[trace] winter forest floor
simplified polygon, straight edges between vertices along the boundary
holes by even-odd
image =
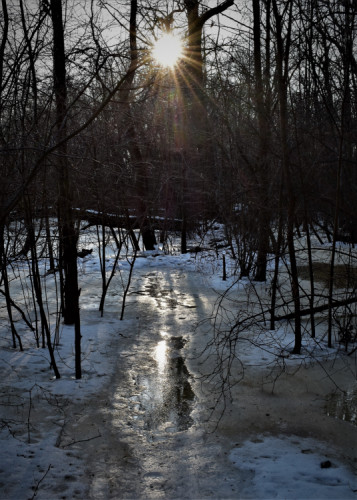
[[[215,349],[205,349],[213,334],[211,315],[214,305],[227,284],[221,280],[221,270],[202,257],[143,253],[136,261],[123,321],[119,321],[121,302],[120,291],[113,286],[109,291],[103,319],[98,312],[100,285],[97,256],[94,252],[81,263],[81,309],[83,344],[83,378],[75,381],[73,363],[73,330],[61,326],[60,346],[55,350],[62,379],[54,380],[49,367],[47,350],[35,348],[32,340],[25,343],[25,352],[13,351],[1,308],[0,345],[0,499],[7,499],[192,499],[357,499],[356,418],[356,357],[347,355],[342,349],[327,349],[324,341],[312,344],[309,338],[304,338],[302,356],[287,355],[293,336],[285,327],[273,332],[244,334],[237,346],[237,358],[231,366],[231,397],[218,399],[224,387],[219,376],[212,378],[217,362]],[[233,286],[228,299],[243,306],[247,285],[241,282]]]

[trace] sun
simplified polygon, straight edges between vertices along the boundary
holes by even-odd
[[[183,56],[183,45],[181,39],[177,36],[171,33],[164,33],[159,39],[155,41],[152,51],[152,55],[155,61],[161,65],[166,67],[173,68]]]

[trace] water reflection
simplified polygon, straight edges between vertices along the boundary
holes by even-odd
[[[160,285],[160,280],[159,275],[155,274],[151,274],[147,276],[148,280],[145,289],[146,294],[147,294],[156,300],[158,307],[163,308],[168,308],[172,310],[176,308],[178,304],[173,288],[162,288]]]
[[[357,425],[357,385],[344,393],[338,392],[331,394],[327,402],[326,407],[326,411],[327,415],[347,421]]]
[[[158,367],[159,374],[163,374],[164,373],[167,362],[167,344],[166,340],[161,340],[163,341],[160,341],[155,349],[154,355],[154,359],[156,360]]]
[[[171,337],[171,338],[160,340],[155,348],[153,357],[157,365],[157,370],[148,376],[139,375],[138,382],[142,389],[140,400],[140,405],[143,412],[145,422],[144,424],[145,428],[153,430],[157,429],[163,426],[165,430],[172,432],[186,430],[194,423],[191,414],[195,395],[193,391],[189,380],[190,375],[180,351],[187,342],[181,337]]]

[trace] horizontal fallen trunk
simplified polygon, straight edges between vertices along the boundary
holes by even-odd
[[[110,213],[93,210],[88,210],[77,208],[73,209],[73,219],[89,222],[83,229],[96,225],[104,225],[110,228],[121,228],[129,230],[142,229],[142,221],[136,215],[124,215],[117,213]],[[182,219],[157,214],[149,217],[150,227],[154,230],[162,230],[178,232],[182,230]],[[34,218],[40,219],[45,217],[56,218],[57,216],[57,212],[55,207],[46,207],[46,212],[39,208],[34,214]],[[12,221],[23,219],[23,214],[15,212],[12,215]],[[24,254],[25,250],[23,250],[19,253]]]
[[[305,309],[301,309],[299,313],[300,316],[305,316],[325,311],[331,308],[333,309],[339,307],[355,303],[357,303],[357,297],[350,297],[352,298],[341,300],[342,301],[333,300],[331,304],[324,304],[311,308]],[[284,315],[274,316],[274,320],[276,321],[294,319],[296,313],[292,312]]]
[[[87,228],[93,225],[99,225],[104,224],[109,227],[119,227],[127,229],[141,229],[141,221],[135,215],[123,216],[115,214],[104,213],[93,211],[89,211],[75,210],[73,215],[77,218],[88,222]],[[153,216],[149,218],[150,222],[150,227],[154,230],[180,231],[182,226],[182,219],[166,218],[163,216]]]

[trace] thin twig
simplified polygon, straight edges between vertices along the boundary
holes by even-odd
[[[98,435],[85,439],[73,441],[67,444],[63,445],[62,444],[62,448],[65,448],[73,445],[79,443],[83,442],[87,442],[93,440],[102,436],[100,433]]]
[[[30,500],[32,500],[36,497],[37,493],[37,492],[39,488],[40,483],[43,481],[50,470],[52,466],[50,463],[47,470],[45,473],[42,477],[37,483],[34,489],[34,493]]]

